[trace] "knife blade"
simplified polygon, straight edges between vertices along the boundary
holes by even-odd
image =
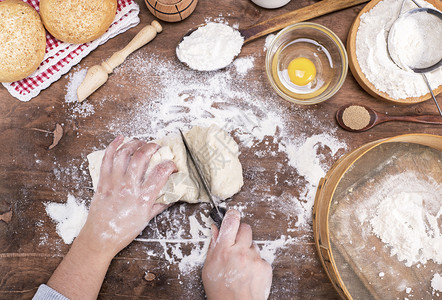
[[[205,191],[213,207],[210,213],[210,215],[217,227],[220,228],[223,218],[227,210],[219,206],[217,202],[213,196],[211,192],[207,181],[203,173],[201,168],[196,159],[190,148],[188,143],[182,131],[179,130],[185,147],[186,151],[192,162]]]

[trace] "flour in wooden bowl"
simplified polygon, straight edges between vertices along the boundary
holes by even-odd
[[[388,94],[391,98],[398,99],[405,99],[411,97],[419,97],[428,93],[428,88],[420,74],[416,74],[402,69],[390,58],[387,46],[388,33],[394,22],[400,13],[403,0],[383,0],[367,12],[360,17],[360,25],[356,37],[356,54],[359,65],[366,78],[372,83],[377,90]],[[442,84],[442,67],[426,74],[431,87],[435,89]],[[412,44],[416,41],[409,37],[401,47],[407,47],[407,51],[415,46]],[[407,11],[411,9],[417,8],[412,1],[405,1],[403,11]],[[410,36],[416,35],[416,27],[407,28]],[[416,1],[424,7],[435,7],[424,1],[418,0]]]

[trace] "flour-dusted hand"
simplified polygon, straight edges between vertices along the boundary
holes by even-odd
[[[158,164],[146,175],[149,162],[153,154],[159,149],[158,145],[137,140],[133,140],[122,145],[124,138],[120,135],[106,149],[100,172],[100,178],[96,192],[92,200],[87,221],[66,255],[49,280],[48,286],[70,299],[96,299],[109,265],[115,255],[125,247],[143,230],[150,220],[165,209],[167,205],[154,203],[159,193],[172,173],[176,170],[175,164],[169,161]]]
[[[219,231],[216,226],[212,225],[212,240],[208,251],[207,258],[202,273],[203,282],[208,300],[225,299],[239,299],[243,300],[252,299],[267,299],[269,295],[272,281],[272,269],[270,265],[260,257],[259,251],[253,242],[252,237],[252,230],[250,226],[246,224],[241,224],[240,219],[240,213],[235,210],[229,210],[226,215]]]
[[[152,171],[145,175],[151,157],[160,147],[156,144],[137,140],[133,140],[122,145],[123,137],[119,136],[115,139],[106,150],[100,172],[100,178],[96,192],[92,200],[87,221],[78,237],[86,237],[98,251],[104,251],[112,257],[125,247],[144,229],[151,219],[168,207],[163,204],[156,204],[155,200],[169,177],[176,169],[175,164],[170,161],[163,162],[154,167]]]

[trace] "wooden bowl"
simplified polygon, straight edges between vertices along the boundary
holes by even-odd
[[[361,15],[370,10],[382,0],[372,0],[362,9],[351,26],[347,40],[347,50],[350,70],[357,81],[362,88],[371,95],[377,98],[394,102],[398,104],[413,104],[422,102],[432,98],[430,92],[420,97],[411,97],[403,99],[394,99],[384,92],[379,91],[375,87],[365,76],[361,69],[356,56],[356,37],[360,22]],[[440,10],[442,9],[442,2],[438,0],[425,0]],[[442,92],[442,85],[441,85],[432,91],[436,95]]]
[[[154,16],[161,20],[168,22],[178,22],[186,18],[191,15],[195,8],[197,4],[198,0],[145,0],[146,6]]]

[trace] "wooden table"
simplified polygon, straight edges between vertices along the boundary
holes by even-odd
[[[0,154],[0,214],[12,212],[12,219],[8,222],[0,221],[0,299],[30,299],[40,284],[46,282],[69,248],[55,232],[55,227],[46,214],[43,204],[47,202],[65,202],[69,193],[74,193],[83,199],[91,199],[90,182],[87,175],[82,173],[85,168],[85,156],[95,148],[111,142],[113,135],[107,126],[116,114],[130,118],[127,114],[130,107],[150,96],[130,94],[131,88],[137,82],[127,82],[123,86],[111,81],[86,101],[93,101],[112,94],[129,95],[127,99],[121,97],[120,101],[109,101],[97,108],[93,115],[86,117],[74,117],[64,99],[69,78],[63,77],[29,102],[24,103],[10,96],[4,87],[0,87],[0,132],[2,140]],[[147,250],[161,251],[161,247],[153,243],[134,242],[113,260],[101,291],[100,298],[109,299],[143,298],[152,299],[204,299],[204,292],[200,280],[200,269],[180,276],[178,266],[169,264],[161,255],[153,259],[146,254]],[[279,250],[273,264],[274,272],[271,299],[334,299],[338,297],[322,268],[316,253],[311,228],[304,228],[290,234],[300,237],[299,242]],[[293,1],[284,8],[276,10],[264,10],[245,0],[238,1],[230,0],[214,2],[207,0],[201,0],[192,16],[180,23],[174,24],[163,24],[164,32],[157,36],[153,42],[139,51],[153,52],[165,59],[175,60],[174,53],[176,44],[187,30],[197,24],[204,23],[205,18],[223,16],[232,24],[237,23],[242,27],[315,2],[311,0]],[[342,88],[334,97],[322,104],[308,107],[297,107],[298,111],[312,114],[330,128],[335,128],[334,113],[342,105],[349,103],[362,103],[380,111],[395,114],[436,114],[436,109],[431,101],[409,106],[398,106],[373,98],[362,90],[349,72]],[[365,133],[353,134],[338,128],[336,132],[337,137],[346,141],[350,150],[370,141],[405,133],[423,133],[442,134],[441,126],[406,123],[392,123],[381,125]],[[277,203],[263,202],[258,206],[250,208],[243,220],[253,225],[255,239],[278,239],[283,233],[286,220],[278,209]],[[268,181],[271,193],[279,198],[286,189],[302,189],[285,184],[294,176],[290,167],[280,173],[280,185],[271,185],[275,174],[274,164],[287,159],[281,153],[273,157],[261,159],[260,163],[265,169],[261,175],[263,182]],[[362,5],[312,20],[326,26],[335,32],[345,43],[348,30],[358,12],[362,9]],[[112,39],[95,50],[80,63],[82,68],[95,65],[130,41],[141,27],[136,27]],[[255,56],[254,70],[246,78],[260,83],[270,92],[272,91],[265,74],[263,46],[264,37],[247,45],[240,56]],[[244,148],[241,159],[245,172],[245,185],[242,192],[228,204],[233,205],[248,201],[253,183],[247,173],[257,162]],[[53,136],[32,129],[54,130],[56,123],[62,124],[65,133],[59,144],[52,150],[48,150]],[[292,105],[281,98],[276,100],[295,124],[304,122],[301,114],[297,114]],[[153,18],[142,1],[138,0],[140,7],[141,24],[149,24]],[[313,127],[303,127],[302,132],[293,132],[294,137],[301,133],[309,136],[319,130]],[[190,214],[202,209],[199,205],[186,207],[185,213]],[[151,281],[144,279],[146,271],[155,274],[155,279]],[[180,214],[180,204],[170,208],[173,214]],[[123,65],[116,76],[124,76],[126,70]],[[274,213],[275,219],[269,222],[268,210]],[[84,188],[78,190],[78,180],[84,183]],[[151,233],[148,228],[142,235],[148,238]],[[259,189],[255,189],[254,197],[259,199]],[[328,158],[330,164],[337,158]],[[263,142],[258,148],[267,146]]]

